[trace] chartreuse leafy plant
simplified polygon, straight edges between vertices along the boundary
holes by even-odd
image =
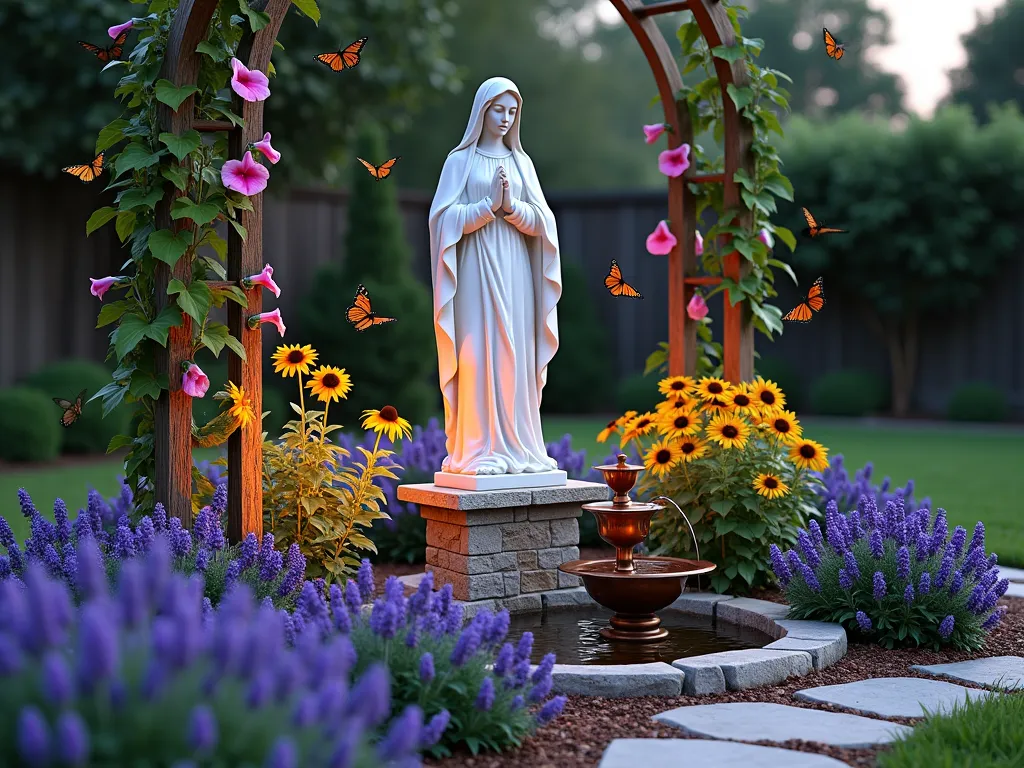
[[[827,468],[827,449],[804,436],[795,414],[785,409],[785,395],[773,382],[760,379],[733,387],[719,378],[675,376],[663,379],[658,386],[665,399],[650,413],[628,412],[607,426],[597,438],[602,441],[619,434],[622,449],[636,449],[647,470],[641,477],[637,491],[645,497],[667,496],[676,502],[693,526],[701,558],[716,563],[717,569],[710,574],[711,586],[719,592],[741,592],[768,583],[768,548],[771,541],[796,542],[797,531],[815,514],[816,491],[821,482],[815,473]],[[654,554],[693,557],[696,553],[688,524],[671,506],[654,518],[648,543]]]
[[[1008,589],[1009,580],[999,578],[996,554],[985,555],[985,526],[978,522],[969,543],[966,530],[958,525],[950,537],[944,509],[934,513],[925,505],[912,512],[898,495],[879,508],[873,496],[864,495],[854,510],[842,515],[835,501],[828,502],[825,534],[813,519],[806,530],[799,530],[796,547],[784,552],[773,543],[770,556],[772,569],[786,593],[791,618],[819,620],[843,624],[851,635],[892,648],[899,646],[918,646],[936,649],[946,646],[973,651],[982,647],[987,633],[997,626],[1007,609],[996,604]]]
[[[171,330],[190,320],[190,350],[193,356],[203,347],[217,356],[227,347],[244,359],[245,350],[224,324],[211,320],[210,313],[230,300],[246,306],[245,295],[237,285],[211,287],[208,281],[225,280],[226,241],[215,230],[224,221],[244,238],[247,234],[237,218],[240,211],[253,209],[247,195],[263,187],[231,184],[221,170],[229,160],[258,166],[246,175],[266,177],[267,171],[250,157],[229,159],[225,137],[207,141],[194,129],[177,134],[160,129],[159,109],[176,110],[192,95],[196,117],[241,123],[243,119],[232,110],[232,90],[247,101],[269,96],[264,73],[241,72],[233,55],[245,31],[262,29],[270,19],[245,0],[220,0],[206,39],[197,46],[201,61],[196,85],[177,86],[159,75],[168,51],[170,26],[179,6],[177,0],[151,0],[147,15],[132,20],[136,44],[125,59],[108,64],[122,74],[114,94],[124,105],[124,113],[101,130],[94,149],[104,152],[110,180],[107,189],[116,192],[113,204],[96,210],[86,224],[87,235],[111,222],[130,253],[120,272],[93,285],[98,297],[111,288],[124,291],[121,299],[103,304],[96,327],[113,325],[108,356],[117,360],[112,382],[92,396],[101,400],[106,414],[123,401],[135,403],[136,434],[115,436],[108,449],[129,448],[124,467],[140,509],[152,509],[152,489],[144,479],[154,477],[154,410],[157,399],[181,371],[158,372],[157,361]],[[172,268],[185,261],[189,280],[171,279],[163,295],[158,295],[157,268]],[[157,227],[156,208],[170,194],[177,195],[170,210],[173,228]],[[294,5],[316,20],[319,16],[315,0],[300,0]]]

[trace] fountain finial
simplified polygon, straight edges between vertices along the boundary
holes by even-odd
[[[604,480],[614,493],[613,502],[614,507],[625,507],[634,504],[628,495],[636,483],[638,473],[645,468],[639,465],[632,465],[627,463],[628,456],[621,452],[616,457],[618,463],[593,467],[602,472]]]

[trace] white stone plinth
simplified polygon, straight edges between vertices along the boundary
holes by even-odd
[[[494,475],[464,474],[440,471],[434,473],[434,484],[438,486],[463,490],[478,491],[508,490],[522,488],[558,487],[567,485],[567,473],[562,470],[552,470],[544,472]]]

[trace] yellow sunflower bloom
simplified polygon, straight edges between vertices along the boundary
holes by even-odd
[[[759,408],[772,410],[783,409],[785,406],[785,397],[778,385],[771,381],[767,381],[759,377],[748,384],[747,390],[752,400]]]
[[[684,436],[678,443],[678,447],[681,454],[681,462],[688,463],[698,459],[705,455],[708,450],[708,446],[706,442],[697,437],[691,436]]]
[[[676,440],[684,436],[697,434],[701,430],[702,423],[699,417],[691,411],[677,410],[676,411],[659,415],[656,422],[658,432],[670,440]]]
[[[319,354],[309,345],[285,345],[278,347],[271,359],[274,365],[274,373],[280,373],[284,377],[290,377],[297,374],[309,375],[309,368],[316,360]]]
[[[634,410],[628,410],[621,416],[615,421],[619,427],[623,427],[631,420],[638,415],[638,412]]]
[[[613,419],[607,423],[606,427],[601,430],[597,436],[596,441],[603,444],[613,434],[618,431],[620,425],[619,423],[619,419]]]
[[[748,391],[746,384],[741,384],[733,388],[732,392],[720,399],[728,406],[731,411],[744,416],[752,415],[756,409]]]
[[[659,392],[664,395],[668,400],[673,400],[681,396],[684,396],[691,392],[695,386],[694,378],[687,376],[673,376],[660,380],[658,386]]]
[[[228,411],[243,428],[247,426],[255,420],[255,416],[249,396],[245,393],[244,389],[229,381],[227,385],[227,392],[232,404]]]
[[[744,420],[730,413],[720,413],[713,418],[706,427],[707,436],[727,449],[736,448],[742,449],[746,444],[750,434],[750,427]]]
[[[828,466],[827,454],[829,449],[814,441],[806,439],[799,439],[791,448],[789,454],[790,459],[801,469],[809,469],[816,472],[823,472]]]
[[[397,409],[388,404],[379,410],[368,409],[363,412],[362,428],[372,430],[379,435],[383,433],[394,443],[401,437],[410,438],[412,429],[410,423],[399,415]]]
[[[781,442],[791,444],[799,440],[802,435],[802,429],[794,413],[780,410],[768,415],[763,416],[764,423],[768,430],[776,435]]]
[[[342,369],[330,366],[322,366],[312,373],[312,378],[304,385],[311,389],[311,394],[315,395],[321,402],[327,403],[345,398],[352,387],[350,376]]]
[[[682,454],[677,443],[662,438],[654,444],[644,456],[644,467],[656,476],[661,477],[668,473],[682,458]]]
[[[789,486],[781,480],[778,476],[770,473],[764,473],[757,475],[753,481],[752,486],[758,494],[769,499],[776,499],[789,494]]]
[[[706,402],[722,399],[731,393],[733,389],[730,384],[722,379],[714,377],[704,377],[696,384],[696,392],[699,397]]]
[[[684,395],[665,400],[657,404],[656,409],[657,413],[663,415],[671,412],[686,411],[693,409],[699,402],[691,397]]]
[[[625,425],[625,430],[621,438],[620,447],[624,447],[627,443],[636,438],[651,432],[655,427],[655,415],[649,411],[636,416]]]

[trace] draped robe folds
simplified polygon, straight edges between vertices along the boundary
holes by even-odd
[[[521,110],[506,137],[507,155],[481,152],[476,146],[482,129],[484,115],[494,98],[508,91],[520,96],[514,84],[504,78],[493,78],[480,86],[465,137],[446,159],[429,217],[435,328],[444,408],[447,455],[441,469],[457,473],[513,474],[551,470],[558,466],[547,454],[541,428],[539,409],[548,366],[558,347],[556,305],[561,293],[560,261],[554,217],[544,197],[532,161],[522,150],[518,132]],[[515,207],[511,214],[491,211],[490,186],[498,164],[504,167]]]

